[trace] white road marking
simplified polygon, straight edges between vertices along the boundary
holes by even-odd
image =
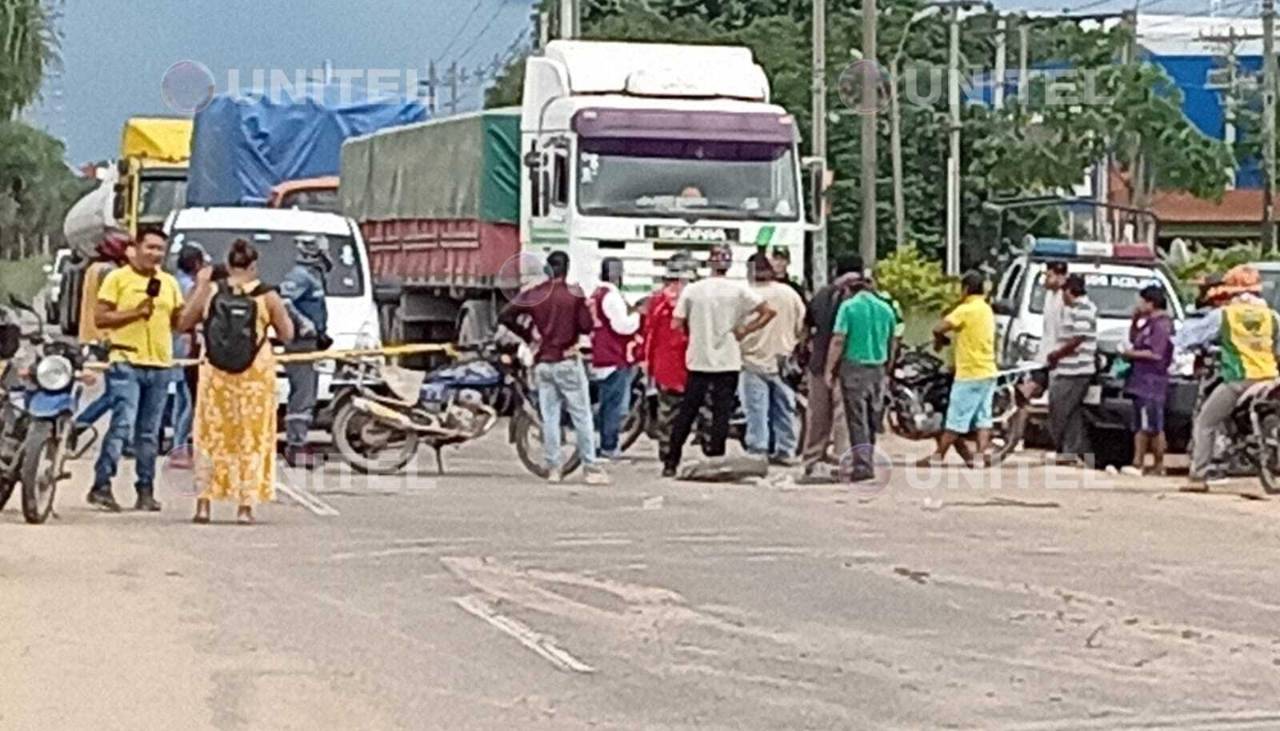
[[[549,662],[558,669],[586,674],[595,672],[595,668],[583,662],[556,644],[554,638],[538,632],[519,621],[497,613],[482,599],[474,595],[462,597],[456,597],[452,600],[461,608],[515,639],[521,644]]]
[[[304,489],[292,486],[285,481],[279,481],[276,486],[277,490],[287,495],[317,516],[331,517],[340,515],[339,511],[313,494]]]

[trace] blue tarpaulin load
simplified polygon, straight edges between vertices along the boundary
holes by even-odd
[[[187,196],[187,206],[263,205],[274,186],[284,181],[338,174],[343,140],[389,127],[424,121],[428,115],[420,100],[397,98],[364,99],[347,87],[345,96],[334,86],[317,93],[295,99],[284,93],[268,97],[217,95],[195,115]]]

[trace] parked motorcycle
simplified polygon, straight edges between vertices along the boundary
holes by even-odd
[[[474,358],[447,365],[427,373],[395,368],[370,360],[342,360],[334,409],[333,437],[337,450],[355,470],[366,473],[389,474],[401,471],[415,456],[422,441],[435,450],[438,471],[443,474],[442,448],[473,440],[487,434],[498,421],[498,411],[492,404],[501,398],[496,392],[506,389],[520,402],[527,396],[521,366],[513,349],[491,342],[479,346]]]
[[[1267,381],[1250,386],[1239,398],[1233,410],[1220,429],[1214,451],[1213,469],[1223,475],[1238,476],[1257,476],[1265,492],[1269,494],[1280,494],[1280,381]],[[1205,401],[1222,383],[1218,353],[1215,349],[1204,352],[1197,359],[1197,374],[1200,379],[1200,389],[1194,412],[1197,418]]]
[[[623,444],[625,449],[643,433],[655,441],[661,438],[661,426],[658,419],[658,409],[657,394],[655,390],[644,390],[643,401],[636,401],[638,387],[633,387],[632,411],[623,427]],[[792,358],[782,369],[782,377],[795,393],[795,426],[797,437],[797,450],[802,449],[805,442],[807,419],[807,389],[804,369]],[[709,443],[713,414],[709,404],[704,404],[701,408],[692,433],[692,441],[700,447],[705,455]],[[740,442],[745,450],[746,428],[746,415],[736,394],[731,414],[727,440]],[[643,407],[638,415],[636,403],[642,403]],[[634,428],[638,420],[638,428]]]
[[[888,421],[891,431],[896,435],[912,441],[936,440],[945,431],[945,418],[954,377],[942,359],[923,346],[903,348],[890,379],[888,397]],[[1020,372],[1005,372],[997,376],[997,386],[993,397],[992,458],[999,463],[1015,450],[1020,441],[1025,421],[1021,408],[1024,404],[1015,388]]]
[[[65,470],[65,461],[72,457],[70,445],[74,417],[79,405],[86,363],[92,358],[105,356],[106,347],[79,344],[62,340],[48,340],[38,331],[21,337],[40,350],[30,368],[22,368],[10,360],[0,378],[6,394],[3,423],[0,429],[0,508],[6,503],[15,486],[21,485],[22,512],[27,523],[44,523],[51,514],[58,484],[71,476]],[[11,306],[40,320],[30,306],[11,298]]]

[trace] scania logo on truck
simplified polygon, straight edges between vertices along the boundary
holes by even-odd
[[[735,242],[739,241],[739,231],[735,229],[730,229],[715,227],[646,226],[644,230],[645,238],[662,241],[670,241],[694,243],[714,243]]]

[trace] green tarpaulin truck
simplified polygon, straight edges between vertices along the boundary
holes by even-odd
[[[389,129],[347,141],[343,146],[339,189],[343,212],[358,221],[368,246],[371,267],[384,310],[382,319],[387,338],[396,342],[450,341],[466,326],[467,312],[484,311],[477,319],[488,323],[502,287],[519,285],[520,211],[519,109],[500,109]]]

